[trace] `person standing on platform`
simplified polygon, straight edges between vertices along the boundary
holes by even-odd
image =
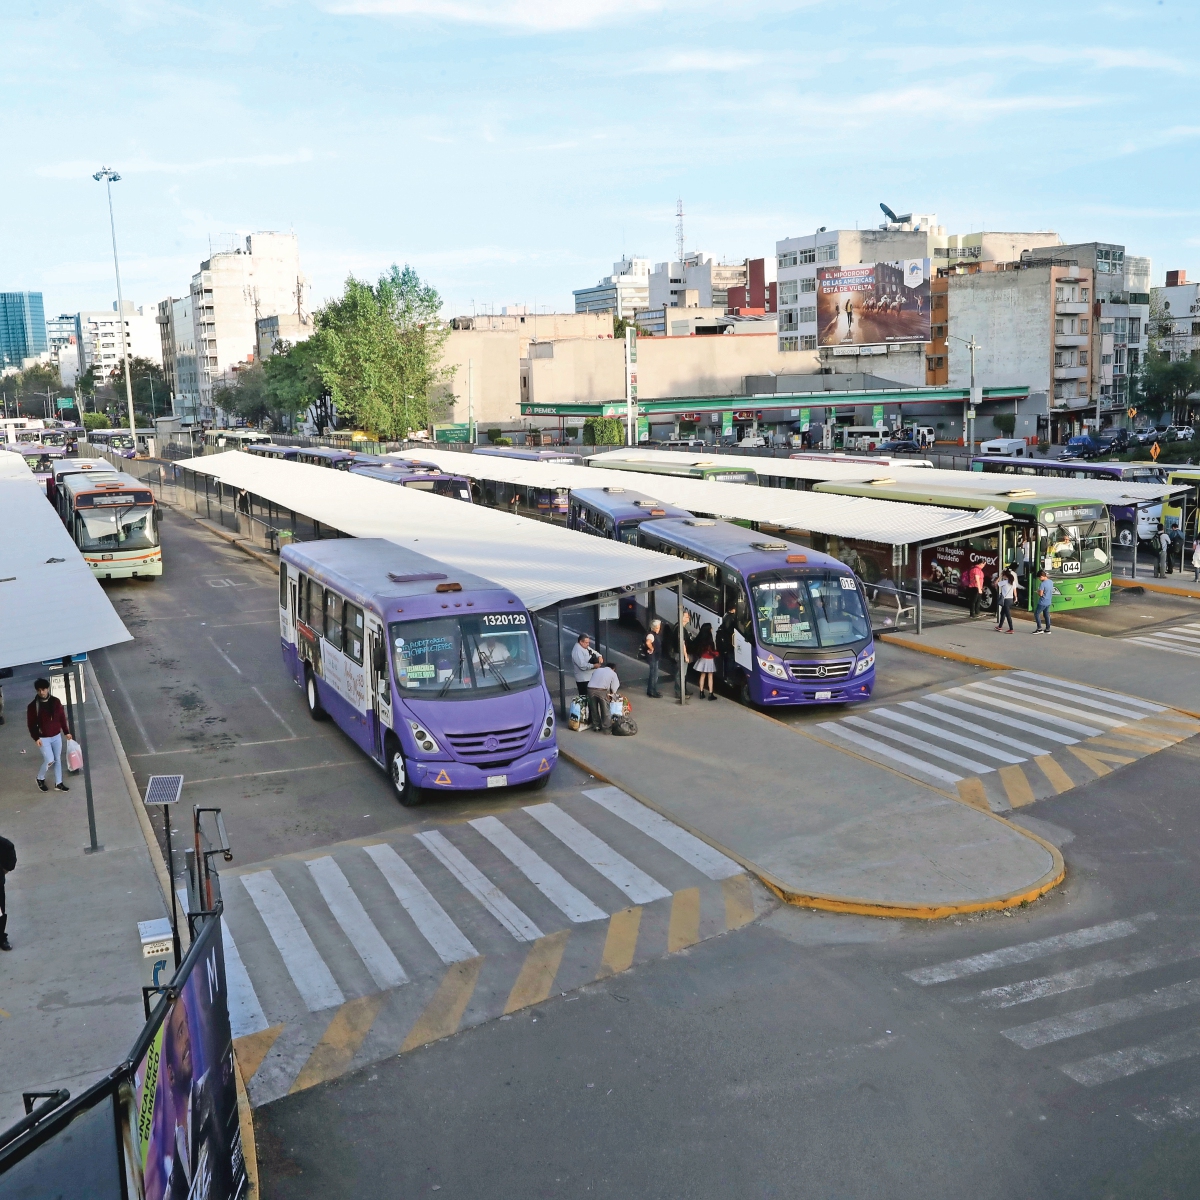
[[[68,791],[69,787],[62,782],[62,762],[65,741],[73,736],[68,726],[66,714],[61,701],[50,693],[50,682],[43,677],[35,681],[35,697],[27,709],[27,726],[41,753],[43,761],[36,780],[41,791],[49,791],[45,779],[48,770],[53,764],[55,776],[55,790]]]
[[[661,698],[662,694],[659,685],[659,674],[662,653],[661,638],[661,621],[656,617],[650,623],[643,645],[643,650],[649,669],[647,688],[647,696],[654,698]]]

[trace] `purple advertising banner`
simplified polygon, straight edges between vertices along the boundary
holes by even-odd
[[[816,302],[819,346],[826,347],[896,343],[927,343],[930,339],[930,259],[919,259],[818,268]]]

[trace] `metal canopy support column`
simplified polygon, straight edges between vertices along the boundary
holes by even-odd
[[[915,579],[916,605],[916,636],[921,636],[923,632],[923,547],[920,543],[916,545]]]
[[[677,632],[678,642],[677,649],[678,671],[679,704],[687,704],[685,642],[683,618],[684,614],[682,580],[676,583],[677,613]]]
[[[1137,563],[1137,556],[1139,540],[1139,532],[1141,520],[1142,508],[1142,504],[1135,504],[1132,553],[1131,579],[1136,581]]]
[[[562,614],[561,603],[556,608],[556,618],[557,638],[556,661],[558,668],[558,673],[560,708],[561,717],[565,720],[567,716],[567,709],[565,701],[565,679],[563,661]]]

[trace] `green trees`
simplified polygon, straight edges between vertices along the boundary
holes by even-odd
[[[84,429],[89,432],[98,429],[106,429],[110,428],[110,422],[108,417],[104,413],[88,412],[82,413],[82,421]]]
[[[342,297],[327,303],[316,315],[314,340],[319,373],[342,420],[376,434],[383,439],[404,439],[411,429],[427,427],[440,414],[431,410],[433,388],[450,380],[452,369],[439,367],[439,356],[450,330],[440,318],[441,299],[435,288],[423,283],[412,268],[393,266],[374,286],[349,276]]]
[[[588,417],[584,423],[584,443],[590,445],[622,445],[625,441],[625,423],[619,419],[613,418]]]
[[[150,427],[154,417],[170,414],[170,391],[161,365],[147,358],[133,357],[130,361],[130,372],[133,389],[135,414],[140,426]],[[128,412],[124,372],[119,369],[111,379],[110,386],[116,401],[112,411],[122,426],[127,426]]]
[[[1140,409],[1154,415],[1179,408],[1186,409],[1188,396],[1200,390],[1200,364],[1190,358],[1171,361],[1169,354],[1157,349],[1151,349],[1147,355],[1139,382]]]

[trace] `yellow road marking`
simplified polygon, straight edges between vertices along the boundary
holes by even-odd
[[[1164,714],[1159,714],[1155,716],[1143,719],[1139,724],[1153,729],[1160,729],[1165,736],[1178,735],[1179,740],[1191,736],[1200,731],[1200,725],[1188,718]],[[1181,728],[1189,732],[1180,732]]]
[[[726,912],[726,927],[730,930],[742,927],[752,921],[755,916],[753,896],[749,878],[745,873],[722,880],[722,887],[724,895]]]
[[[1100,759],[1072,744],[1068,749],[1086,766],[1098,776],[1107,775],[1112,769],[1104,764]]]
[[[290,1095],[336,1077],[346,1070],[371,1028],[386,998],[382,992],[347,1001],[340,1007],[289,1090]]]
[[[1115,732],[1110,735],[1098,736],[1088,739],[1087,745],[1103,745],[1131,752],[1137,752],[1143,754],[1153,753],[1166,748],[1170,744],[1160,739],[1151,740],[1147,735],[1138,735]]]
[[[621,973],[631,967],[636,949],[642,911],[641,906],[633,906],[615,913],[611,917],[603,951],[599,977]]]
[[[1128,764],[1139,760],[1136,758],[1123,756],[1116,754],[1110,750],[1096,749],[1091,749],[1088,751],[1098,758],[1106,762],[1121,764]]]
[[[549,996],[570,934],[568,928],[542,937],[531,945],[516,981],[510,993],[504,1010],[506,1014],[543,1001]]]
[[[1033,791],[1026,776],[1019,765],[1010,765],[999,768],[999,774],[1010,804],[1014,808],[1025,806],[1034,802],[1035,798]]]
[[[5,1010],[0,1009],[0,1016],[7,1019],[11,1017],[11,1014]]]
[[[1074,789],[1075,784],[1063,767],[1049,754],[1037,756],[1034,760],[1041,769],[1058,794]]]
[[[668,953],[673,953],[699,941],[700,897],[699,888],[689,888],[674,893],[669,921],[668,938]]]
[[[984,786],[982,780],[978,777],[969,777],[958,780],[957,788],[961,801],[973,807],[990,813],[991,809],[988,803]]]
[[[285,1027],[283,1023],[258,1032],[242,1036],[234,1041],[234,1047],[243,1078],[247,1083],[255,1075],[273,1044]]]
[[[434,995],[419,1017],[401,1046],[402,1053],[455,1033],[476,986],[484,957],[480,956],[453,965],[447,971]]]

